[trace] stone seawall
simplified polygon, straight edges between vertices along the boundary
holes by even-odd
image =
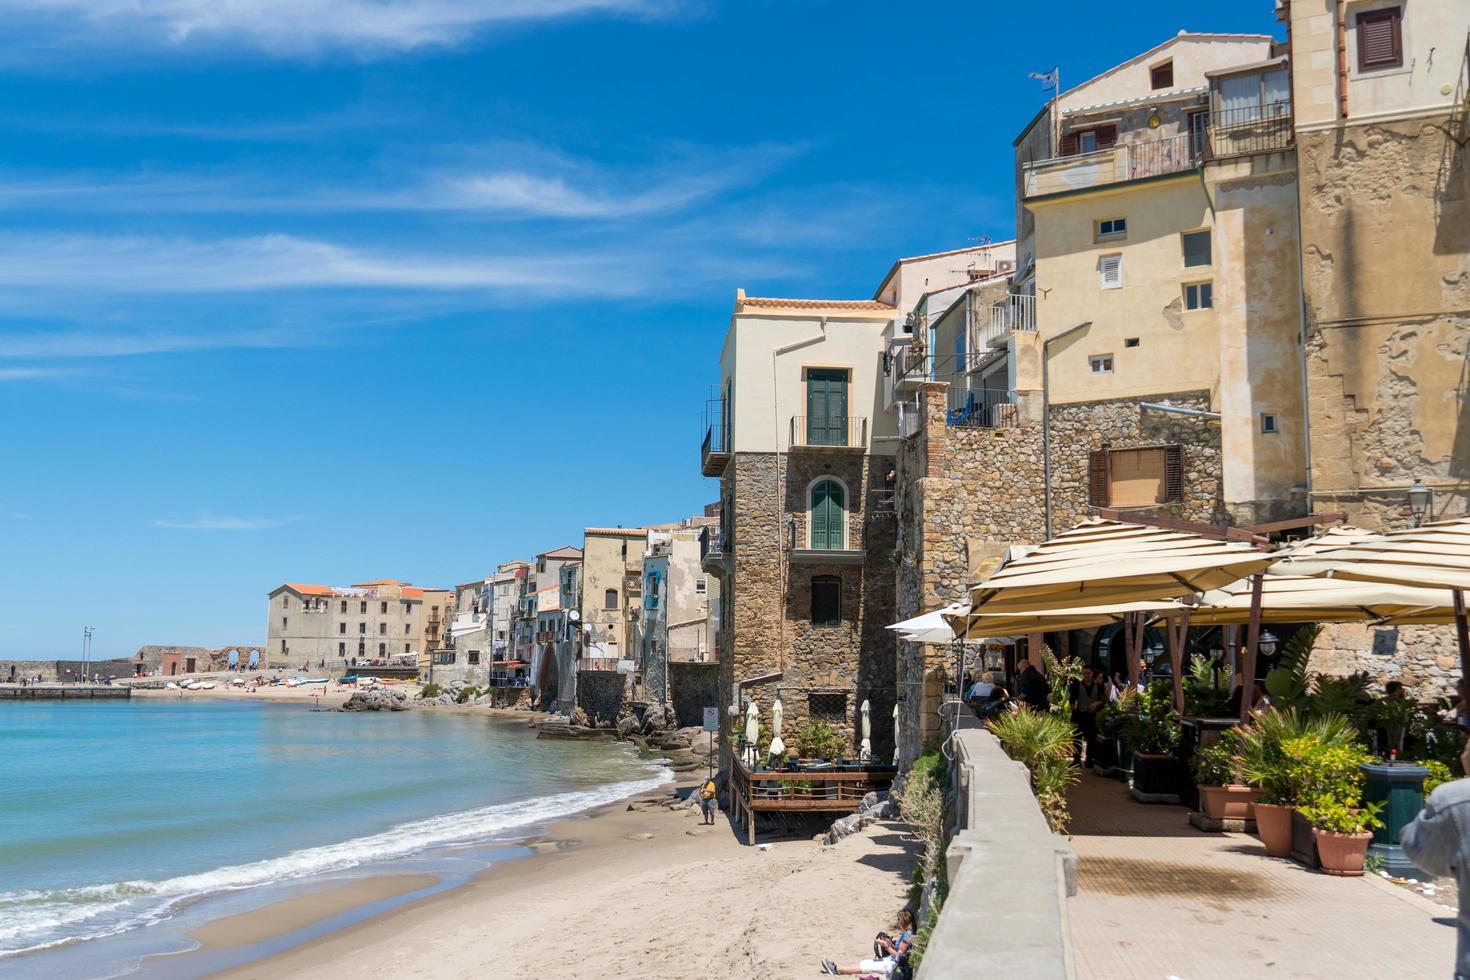
[[[131,698],[131,688],[124,686],[26,685],[0,685],[0,700],[94,700],[98,699],[119,700],[126,700]]]
[[[703,708],[719,706],[719,665],[714,662],[690,662],[674,661],[669,663],[670,684],[669,695],[675,718],[676,727],[690,727],[703,725]]]

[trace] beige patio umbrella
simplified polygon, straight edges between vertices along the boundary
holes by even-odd
[[[1215,537],[1176,527],[1092,518],[1001,566],[971,589],[972,614],[1041,614],[1048,611],[1175,599],[1226,586],[1250,575],[1257,597],[1263,572],[1280,557],[1262,549],[1266,539],[1245,532],[1227,531]],[[1138,652],[1142,647],[1145,611],[1127,613],[1129,680],[1138,684]],[[1177,664],[1181,657],[1182,633],[1171,620],[1171,657],[1175,662],[1175,701],[1183,697]],[[1245,669],[1253,673],[1260,626],[1259,617],[1251,617]],[[1242,714],[1250,710],[1250,691],[1242,700]]]
[[[1261,619],[1268,623],[1327,622],[1369,622],[1431,610],[1447,611],[1443,605],[1448,598],[1447,592],[1374,582],[1361,582],[1315,576],[1266,574],[1262,582]],[[1250,611],[1250,582],[1246,580],[1202,594],[1192,612],[1193,625],[1233,625],[1248,623]]]
[[[784,754],[785,746],[780,734],[782,725],[783,707],[781,700],[778,696],[773,702],[772,711],[772,739],[768,751],[770,757],[777,758]]]
[[[759,715],[756,703],[752,700],[748,706],[746,714],[745,737],[746,745],[745,754],[745,760],[748,766],[753,769],[757,763],[757,745],[759,733]]]
[[[864,699],[860,708],[861,720],[861,742],[859,750],[859,757],[862,761],[866,761],[872,756],[871,745],[871,734],[870,703],[868,699]]]
[[[1327,564],[1321,573],[1332,578],[1383,583],[1436,591],[1442,597],[1439,606],[1447,610],[1448,615],[1438,614],[1438,619],[1455,624],[1463,678],[1470,678],[1470,639],[1464,594],[1470,587],[1470,517],[1430,523],[1418,528],[1390,532],[1325,552],[1318,559]],[[1433,618],[1435,614],[1422,610],[1418,615]],[[1405,620],[1415,614],[1405,613]]]

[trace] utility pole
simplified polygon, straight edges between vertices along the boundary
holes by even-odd
[[[88,682],[87,679],[89,674],[91,639],[96,628],[89,626],[84,627],[83,650],[83,661],[82,680],[84,684]]]

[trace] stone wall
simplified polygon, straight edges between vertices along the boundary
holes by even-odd
[[[1309,669],[1329,674],[1344,675],[1361,671],[1368,673],[1377,685],[1398,679],[1409,688],[1416,699],[1425,700],[1454,696],[1461,669],[1453,626],[1372,627],[1365,624],[1336,624],[1325,626],[1316,641]]]
[[[577,703],[595,725],[610,727],[615,724],[626,699],[626,676],[616,671],[583,670],[578,672],[578,678],[576,687]]]
[[[679,727],[699,726],[703,724],[703,709],[708,706],[718,708],[720,704],[719,665],[713,662],[674,661],[669,664],[669,699]]]
[[[1174,444],[1182,446],[1183,476],[1183,500],[1149,509],[1154,516],[1217,524],[1231,521],[1223,500],[1221,439],[1219,423],[1205,418],[1140,409],[1142,401],[1158,402],[1157,397],[1102,400],[1050,406],[1050,441],[1053,530],[1059,532],[1090,516],[1088,466],[1091,451],[1104,448],[1119,449]],[[1170,404],[1207,411],[1212,407],[1209,391],[1170,395]]]
[[[126,658],[85,662],[78,660],[0,660],[0,683],[17,683],[22,679],[33,679],[39,674],[43,683],[78,681],[84,673],[89,677],[118,679],[136,676],[134,662]]]

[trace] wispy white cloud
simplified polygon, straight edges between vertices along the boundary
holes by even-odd
[[[67,369],[43,367],[0,367],[0,383],[18,381],[48,380],[70,375],[74,372]]]
[[[641,18],[661,16],[679,7],[679,0],[144,0],[0,0],[0,16],[7,24],[7,36],[21,46],[56,47],[89,44],[120,52],[132,49],[253,49],[281,57],[309,56],[332,50],[345,50],[361,56],[457,45],[498,29],[592,15]]]
[[[215,531],[239,531],[271,529],[302,520],[300,515],[283,518],[272,518],[245,516],[203,516],[185,519],[165,518],[153,519],[152,526],[171,529]]]

